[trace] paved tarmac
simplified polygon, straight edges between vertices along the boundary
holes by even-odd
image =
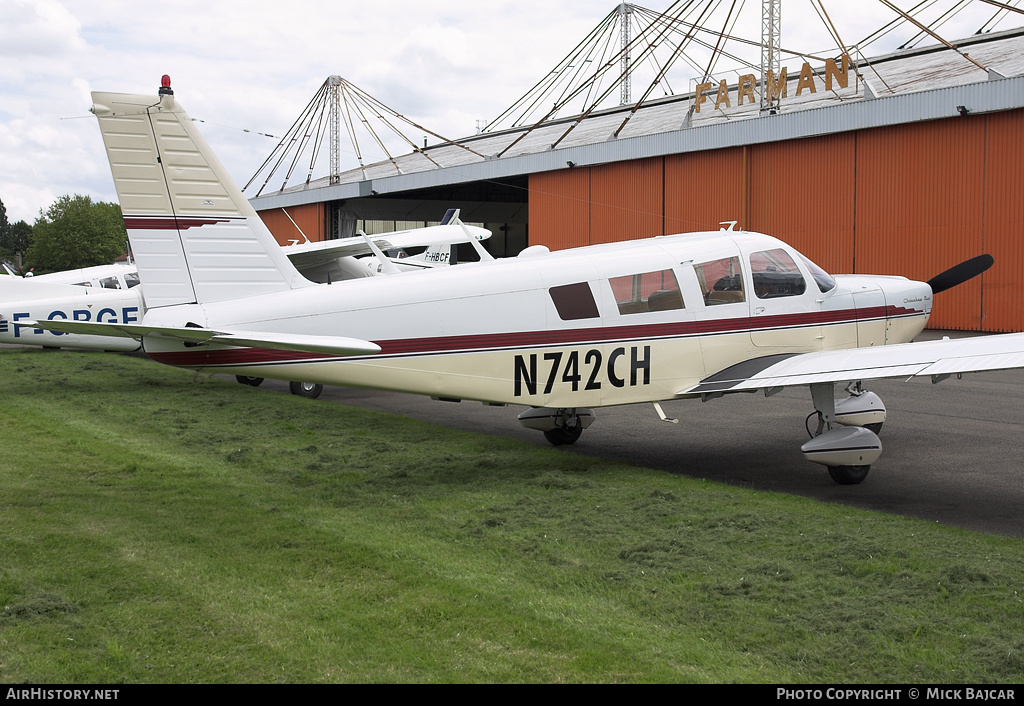
[[[928,380],[874,382],[864,386],[876,392],[887,406],[888,418],[880,435],[885,450],[862,485],[838,486],[823,467],[804,460],[798,447],[808,439],[803,420],[813,409],[806,388],[789,388],[768,399],[760,394],[730,395],[710,402],[680,401],[663,403],[667,415],[680,418],[679,425],[662,422],[650,404],[597,409],[597,419],[573,447],[562,447],[562,451],[621,461],[696,478],[703,478],[752,489],[789,493],[857,507],[896,513],[993,534],[1024,537],[1024,370],[971,374],[934,385]],[[519,439],[547,446],[542,433],[522,428],[515,418],[525,407],[489,407],[474,402],[450,403],[404,394],[326,387],[318,402],[344,404],[408,416],[459,429]],[[266,380],[264,389],[286,392],[288,383]],[[926,332],[925,339],[938,333]]]

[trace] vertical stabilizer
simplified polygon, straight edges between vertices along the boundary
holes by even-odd
[[[149,308],[183,304],[225,301],[312,285],[295,270],[263,222],[235,184],[167,86],[159,96],[93,93],[93,113],[97,116],[123,214]]]

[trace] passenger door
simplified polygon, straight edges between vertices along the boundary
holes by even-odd
[[[748,287],[739,255],[730,255],[725,257],[694,263],[693,268],[703,299],[703,308],[696,314],[706,375],[713,374],[755,354],[749,331],[750,310],[747,301]]]
[[[797,258],[783,247],[749,252],[746,258],[750,270],[752,295],[750,299],[751,339],[760,355],[821,350],[822,342],[821,303],[818,288],[805,275],[797,263]]]

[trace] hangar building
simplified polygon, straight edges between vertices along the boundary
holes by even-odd
[[[752,93],[761,85],[751,74],[730,83],[702,84],[685,94],[458,139],[473,152],[447,142],[426,148],[431,160],[418,152],[329,178],[253,198],[252,203],[282,243],[296,237],[296,224],[313,240],[337,237],[358,220],[437,221],[447,207],[461,207],[464,222],[481,222],[496,233],[487,247],[497,256],[511,256],[531,244],[557,249],[720,227],[721,222],[735,221],[738,228],[771,234],[789,242],[832,273],[896,274],[924,280],[983,251],[993,254],[996,265],[981,277],[938,296],[931,327],[983,331],[1024,331],[1024,28],[957,41],[955,49],[935,45],[847,63],[843,56],[778,77],[774,110],[763,111]]]

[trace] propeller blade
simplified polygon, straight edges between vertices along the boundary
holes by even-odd
[[[933,294],[944,291],[963,283],[983,273],[993,265],[994,259],[990,254],[983,254],[961,263],[931,278],[927,283],[931,287]]]

